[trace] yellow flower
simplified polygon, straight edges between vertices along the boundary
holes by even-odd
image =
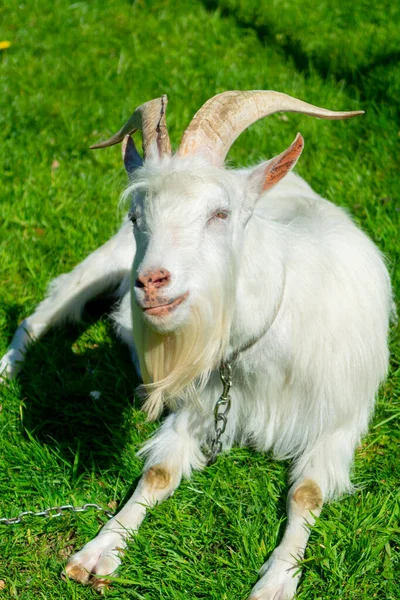
[[[9,41],[0,41],[0,50],[3,50],[7,49],[11,46],[11,42]]]

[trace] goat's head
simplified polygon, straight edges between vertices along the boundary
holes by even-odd
[[[153,417],[159,413],[164,400],[178,397],[196,381],[204,381],[226,352],[235,306],[235,293],[239,259],[245,228],[258,197],[277,183],[293,168],[303,149],[303,139],[299,133],[291,146],[280,155],[248,172],[234,172],[223,168],[225,158],[230,147],[241,132],[258,119],[279,111],[299,112],[326,119],[342,119],[354,116],[362,112],[334,112],[316,107],[281,93],[260,91],[243,92],[231,91],[214,96],[198,111],[184,134],[179,150],[173,157],[165,121],[166,96],[146,103],[137,109],[123,128],[110,139],[93,147],[105,147],[122,141],[124,164],[131,180],[125,195],[131,199],[130,215],[137,244],[137,252],[133,268],[132,287],[135,338],[138,348],[144,380],[151,383],[147,408]],[[142,130],[145,159],[143,163],[129,134],[138,129]]]

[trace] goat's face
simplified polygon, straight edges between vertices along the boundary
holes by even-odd
[[[172,405],[185,392],[185,397],[195,397],[207,380],[208,375],[226,355],[229,345],[236,300],[239,259],[246,226],[258,198],[281,179],[295,163],[302,149],[302,138],[298,137],[287,151],[250,172],[234,172],[211,166],[199,156],[185,158],[178,156],[146,161],[142,168],[134,170],[134,178],[126,193],[134,193],[129,216],[134,224],[137,250],[133,268],[132,287],[134,327],[133,332],[143,378],[149,393],[145,408],[150,418],[158,417],[165,403]]]
[[[173,331],[187,322],[193,307],[208,304],[227,301],[232,302],[235,275],[235,257],[237,245],[232,242],[237,239],[241,221],[238,217],[238,208],[232,197],[233,182],[232,175],[219,169],[182,169],[177,166],[189,161],[172,159],[158,167],[145,167],[131,186],[134,190],[130,213],[137,245],[137,253],[133,269],[133,292],[136,303],[142,312],[143,319],[153,329],[163,333]]]

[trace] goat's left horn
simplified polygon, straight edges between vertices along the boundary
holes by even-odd
[[[205,153],[215,165],[221,166],[230,148],[238,136],[255,121],[274,113],[282,111],[302,113],[324,119],[345,119],[364,114],[364,111],[336,112],[317,107],[282,93],[271,91],[228,91],[210,98],[195,115],[183,136],[178,153],[182,156],[189,155],[199,152]]]
[[[138,130],[142,131],[144,157],[151,155],[154,151],[158,151],[159,155],[171,155],[171,147],[165,117],[168,99],[166,94],[161,97],[147,102],[137,108],[122,128],[115,134],[107,140],[91,146],[92,149],[104,148],[122,142],[125,136]]]

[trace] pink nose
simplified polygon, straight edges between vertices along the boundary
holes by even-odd
[[[154,289],[163,287],[168,284],[171,278],[171,275],[169,271],[165,269],[153,269],[137,277],[135,283],[135,287],[142,288],[146,291],[150,291]]]

